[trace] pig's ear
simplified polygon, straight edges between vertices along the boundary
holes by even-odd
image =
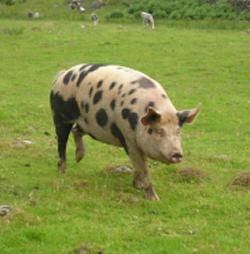
[[[179,125],[182,126],[186,123],[191,124],[195,119],[200,111],[200,106],[197,106],[196,108],[189,110],[185,110],[177,112],[177,116],[179,120]]]
[[[152,107],[148,107],[146,115],[144,115],[141,119],[141,123],[144,125],[149,125],[159,122],[161,118],[161,113],[157,111],[157,110]]]

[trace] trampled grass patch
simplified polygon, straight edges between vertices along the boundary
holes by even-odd
[[[83,248],[91,252],[148,254],[159,253],[249,253],[250,210],[248,189],[233,190],[227,186],[238,172],[249,171],[250,124],[250,76],[249,47],[250,37],[239,29],[203,29],[181,26],[159,25],[154,32],[139,25],[104,24],[94,27],[89,23],[71,21],[23,21],[1,20],[0,37],[0,127],[0,204],[9,205],[12,209],[9,215],[0,218],[0,253],[72,253]],[[68,170],[66,175],[60,175],[56,170],[57,158],[55,136],[48,100],[52,81],[58,71],[82,62],[93,63],[112,63],[124,65],[140,70],[153,77],[161,83],[178,109],[189,108],[201,102],[202,108],[200,116],[192,126],[186,126],[183,131],[183,146],[186,160],[180,165],[166,165],[156,162],[149,162],[155,187],[161,198],[161,202],[150,202],[145,200],[142,192],[136,190],[131,186],[132,178],[130,174],[114,174],[106,169],[115,165],[130,165],[127,157],[121,149],[99,143],[85,136],[87,152],[83,161],[77,165],[74,160],[74,145],[71,137],[68,147]],[[199,181],[176,181],[176,171],[183,168],[194,168],[202,170],[209,180]]]

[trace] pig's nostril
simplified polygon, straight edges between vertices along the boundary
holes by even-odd
[[[172,162],[180,162],[182,159],[183,155],[180,153],[174,153],[171,158]]]

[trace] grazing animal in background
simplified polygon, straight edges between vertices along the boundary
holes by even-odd
[[[189,110],[177,111],[161,85],[156,81],[141,72],[122,66],[102,64],[79,64],[59,73],[54,82],[50,96],[50,102],[57,136],[59,160],[58,165],[58,171],[65,172],[66,166],[66,146],[69,134],[72,131],[76,147],[75,154],[77,163],[84,157],[85,147],[82,139],[83,135],[89,135],[95,139],[105,143],[123,147],[132,162],[134,169],[134,176],[133,183],[136,188],[143,188],[146,198],[152,200],[158,200],[159,198],[151,182],[148,168],[146,162],[146,157],[165,163],[174,163],[181,162],[183,155],[181,144],[181,127],[186,123],[192,123],[199,111],[199,107]]]
[[[40,13],[39,12],[35,12],[29,11],[27,15],[29,18],[36,18],[34,19],[39,18],[40,18]]]
[[[79,8],[80,13],[81,12],[85,12],[85,8],[81,6]]]
[[[91,19],[94,25],[97,25],[99,21],[99,20],[98,16],[94,13],[91,14]]]
[[[73,10],[77,9],[78,10],[81,12],[85,12],[85,8],[80,5],[83,3],[83,0],[68,0],[68,7],[72,9]]]
[[[149,13],[145,12],[141,12],[141,16],[143,20],[143,24],[146,25],[151,25],[152,29],[156,28],[155,27],[153,15]]]

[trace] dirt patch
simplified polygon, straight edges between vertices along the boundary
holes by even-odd
[[[104,251],[102,250],[96,250],[96,248],[87,246],[80,246],[80,247],[75,249],[73,253],[76,254],[104,254]]]
[[[233,179],[230,184],[231,187],[245,187],[250,189],[250,171],[247,171],[243,172],[239,172]]]
[[[203,181],[208,178],[207,177],[206,174],[202,171],[198,169],[190,168],[182,168],[184,169],[180,169],[176,170],[175,175],[178,181],[182,182],[193,183],[198,183]]]
[[[12,222],[24,223],[26,225],[38,225],[40,224],[42,220],[39,216],[35,216],[20,208],[16,207],[11,207],[10,213],[5,215],[2,219],[0,216],[1,221],[4,223],[9,224]]]

